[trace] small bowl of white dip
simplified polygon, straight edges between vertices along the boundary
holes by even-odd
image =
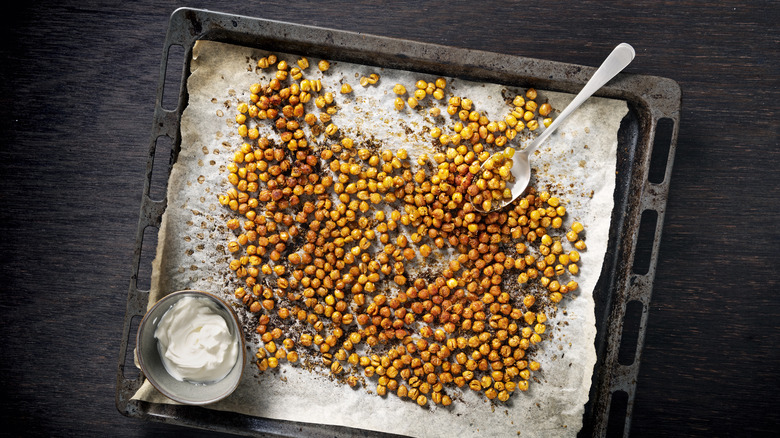
[[[236,315],[227,303],[213,295],[205,292],[186,290],[174,292],[162,298],[150,308],[140,323],[136,344],[137,357],[141,370],[148,380],[160,393],[177,402],[193,405],[203,405],[213,403],[226,397],[234,391],[240,380],[245,362],[245,350],[243,333]]]

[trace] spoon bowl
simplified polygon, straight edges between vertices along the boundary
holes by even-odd
[[[620,43],[608,56],[583,88],[553,122],[550,126],[546,129],[527,147],[521,151],[515,150],[510,159],[513,160],[511,171],[511,177],[505,181],[507,187],[511,192],[511,196],[492,202],[490,209],[484,209],[482,204],[477,203],[473,204],[477,211],[484,213],[500,209],[511,203],[524,192],[530,181],[531,175],[530,156],[558,127],[566,118],[592,95],[629,65],[635,55],[634,49],[628,43]],[[486,162],[499,155],[501,160],[506,157],[505,152],[501,151],[489,158]],[[478,177],[484,172],[484,164]]]

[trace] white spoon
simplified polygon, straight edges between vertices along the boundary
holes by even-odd
[[[549,127],[536,137],[530,145],[521,151],[515,150],[511,172],[515,182],[507,181],[507,186],[511,191],[511,199],[503,199],[492,203],[491,211],[502,208],[513,201],[524,192],[530,180],[531,175],[530,156],[537,148],[543,142],[548,138],[565,119],[587,99],[631,63],[635,55],[634,49],[628,43],[621,43],[611,52],[591,78],[571,102],[552,123]],[[476,210],[485,213],[481,205],[474,205]]]

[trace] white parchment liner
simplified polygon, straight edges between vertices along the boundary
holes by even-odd
[[[596,358],[593,290],[600,274],[607,243],[615,184],[617,132],[628,106],[622,101],[592,97],[565,122],[535,154],[532,185],[560,197],[568,209],[566,225],[577,219],[584,224],[588,250],[582,253],[579,291],[565,298],[551,318],[543,342],[532,358],[542,364],[528,392],[517,391],[508,402],[494,405],[469,389],[449,391],[458,398],[449,408],[420,406],[391,394],[381,398],[372,393],[375,383],[356,390],[336,382],[323,373],[314,373],[283,362],[277,370],[260,375],[253,364],[246,365],[243,380],[234,394],[209,408],[269,418],[354,427],[421,437],[542,436],[574,436],[579,431]],[[233,302],[234,279],[227,267],[230,258],[224,246],[234,236],[224,225],[231,212],[218,204],[217,196],[229,188],[225,167],[241,142],[234,119],[238,102],[248,101],[250,83],[266,83],[275,69],[255,70],[257,60],[268,52],[220,43],[201,41],[195,44],[188,83],[189,101],[182,117],[182,146],[168,183],[168,203],[159,234],[149,306],[169,292],[182,289],[198,289],[218,294]],[[394,110],[392,86],[400,82],[411,92],[417,79],[434,80],[430,75],[335,62],[325,75],[316,69],[317,59],[309,59],[312,66],[303,72],[307,78],[322,78],[323,91],[333,91],[340,109],[333,119],[341,132],[355,139],[372,137],[388,149],[406,148],[413,163],[417,154],[434,152],[427,133],[434,124],[441,125],[445,119],[431,117],[426,110]],[[447,78],[446,99],[434,102],[429,96],[423,104],[440,106],[450,128],[453,123],[444,110],[450,94],[473,99],[475,108],[498,122],[512,109],[504,100],[524,90]],[[540,91],[537,102],[549,101],[557,113],[565,107],[573,95]],[[160,403],[172,403],[146,382],[133,398]],[[358,83],[359,78],[374,72],[382,77],[378,84],[363,88]],[[247,333],[248,358],[253,359],[259,340],[254,333]],[[345,81],[355,89],[350,95],[338,94]],[[528,133],[519,136],[512,144],[527,145]],[[297,56],[277,54],[294,66]],[[243,319],[253,317],[240,309]]]

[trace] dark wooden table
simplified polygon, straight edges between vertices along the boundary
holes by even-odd
[[[402,1],[393,3],[303,0],[251,2],[67,2],[41,1],[2,7],[0,89],[2,136],[0,152],[0,279],[2,286],[0,301],[0,434],[47,436],[160,436],[213,434],[125,418],[114,407],[115,375],[162,48],[169,16],[176,7],[185,6],[593,66],[619,41],[631,42],[638,56],[627,72],[668,77],[678,81],[684,93],[681,125],[631,429],[635,436],[757,436],[780,432],[780,268],[780,185],[778,131],[780,4],[775,1],[680,1],[629,6],[591,1],[497,2]]]

